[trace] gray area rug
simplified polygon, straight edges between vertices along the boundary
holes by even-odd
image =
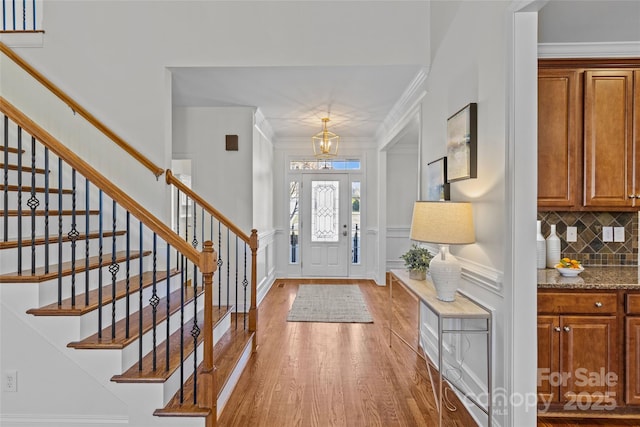
[[[291,322],[326,322],[349,323],[374,323],[358,285],[323,285],[311,284],[309,285],[300,285],[297,294],[287,318]]]

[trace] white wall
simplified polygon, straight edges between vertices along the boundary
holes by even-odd
[[[253,170],[254,149],[253,124],[253,109],[245,107],[174,107],[173,112],[173,151],[182,158],[192,159],[192,189],[248,234],[253,227],[253,185],[254,181]],[[238,151],[225,151],[225,135],[238,135]],[[229,183],[233,183],[233,188],[230,192]]]
[[[427,94],[422,105],[422,165],[446,154],[446,119],[470,102],[478,103],[478,178],[451,183],[451,199],[455,201],[469,201],[473,204],[476,235],[476,244],[452,248],[452,252],[463,262],[463,291],[493,311],[494,321],[494,391],[503,390],[509,397],[512,375],[506,363],[512,343],[510,336],[506,333],[515,313],[511,311],[508,288],[518,285],[503,278],[505,263],[510,261],[511,255],[506,253],[506,242],[509,236],[506,224],[505,180],[507,176],[506,156],[507,76],[506,48],[508,44],[507,18],[508,2],[436,2],[431,10],[432,34],[432,66],[427,79]],[[474,391],[486,387],[485,345],[482,340],[471,337],[458,343],[453,351],[462,374],[461,382]],[[493,419],[500,425],[508,425],[513,408],[498,408]],[[434,335],[433,319],[424,316],[423,333]],[[474,411],[481,421],[486,424],[486,416]],[[529,331],[521,331],[535,336],[534,323]],[[535,373],[535,364],[527,368]]]
[[[626,1],[611,0],[601,1],[550,1],[539,11],[539,42],[543,43],[592,42],[619,42],[640,41],[640,1],[636,0]]]
[[[402,145],[395,146],[387,152],[387,175],[386,186],[387,196],[386,211],[387,223],[386,244],[387,268],[404,268],[404,263],[399,257],[408,250],[410,246],[409,234],[413,208],[413,204],[418,198],[419,167],[418,146],[419,140],[414,140],[412,146]]]

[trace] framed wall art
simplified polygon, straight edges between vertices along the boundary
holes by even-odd
[[[477,103],[470,103],[447,119],[447,183],[477,177]]]
[[[433,201],[450,200],[449,189],[450,186],[447,182],[447,157],[442,157],[427,164],[426,177],[426,183],[427,195],[426,200]]]

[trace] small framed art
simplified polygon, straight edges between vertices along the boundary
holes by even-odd
[[[427,164],[426,181],[427,196],[426,200],[432,201],[450,200],[449,189],[450,186],[447,182],[447,157],[442,157]]]
[[[447,121],[447,182],[452,182],[477,177],[477,103],[470,103],[450,117]]]

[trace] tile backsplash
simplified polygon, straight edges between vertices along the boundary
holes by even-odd
[[[548,237],[550,230],[550,224],[556,224],[556,231],[561,240],[561,256],[580,260],[586,266],[638,265],[638,213],[634,212],[538,212],[537,219],[542,221],[542,235]],[[625,242],[602,242],[602,226],[625,227]],[[566,242],[566,231],[568,226],[577,226],[577,242]]]

